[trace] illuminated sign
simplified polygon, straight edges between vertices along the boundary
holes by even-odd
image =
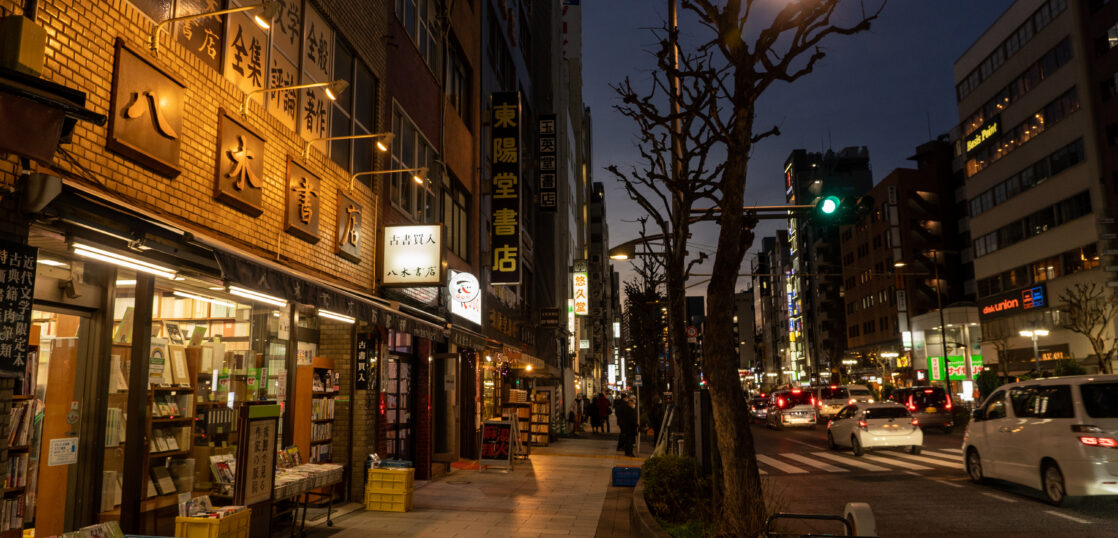
[[[1000,117],[995,117],[976,131],[969,137],[965,140],[966,148],[966,152],[970,153],[980,148],[1000,133]]]
[[[441,225],[384,226],[383,261],[381,268],[382,286],[414,286],[439,285],[443,283],[443,252],[442,245],[443,229]]]
[[[450,312],[476,324],[480,325],[482,320],[481,293],[480,286],[476,277],[469,273],[463,273],[450,270],[448,289],[450,297]]]
[[[966,379],[965,372],[966,374],[965,359],[963,356],[948,356],[947,369],[950,380],[962,380]],[[943,381],[943,356],[933,356],[928,358],[929,362],[930,377],[932,381]],[[971,359],[972,379],[984,369],[982,355],[971,355]]]
[[[1035,286],[1011,291],[993,296],[980,300],[978,305],[980,314],[983,319],[995,318],[1015,314],[1020,312],[1047,306],[1047,292],[1045,283]]]
[[[588,291],[589,287],[588,282],[588,274],[585,272],[573,272],[573,281],[574,315],[589,315]]]

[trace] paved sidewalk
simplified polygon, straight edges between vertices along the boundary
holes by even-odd
[[[626,457],[616,450],[616,435],[597,435],[584,433],[580,439],[561,439],[548,447],[533,447],[530,462],[516,461],[513,472],[460,470],[426,483],[415,490],[413,511],[405,513],[359,511],[337,518],[333,528],[319,527],[307,531],[308,538],[333,537],[344,538],[370,535],[496,538],[506,536],[628,536],[628,508],[633,488],[611,488],[611,468],[616,465],[639,466],[643,460]]]

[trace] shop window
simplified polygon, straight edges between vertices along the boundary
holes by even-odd
[[[337,98],[333,103],[330,123],[331,137],[339,137],[374,134],[378,81],[364,63],[354,57],[349,48],[338,35],[335,44],[333,75],[334,79],[343,79],[351,82],[349,89]],[[331,140],[329,151],[330,158],[344,169],[354,173],[374,170],[376,140],[372,139]],[[372,186],[375,176],[362,176],[361,180]]]
[[[436,163],[437,156],[432,147],[399,107],[393,106],[393,132],[395,136],[392,149],[392,169],[409,169],[427,166],[429,173]],[[418,222],[423,223],[430,223],[434,217],[434,195],[432,191],[430,176],[421,186],[413,180],[413,173],[392,173],[390,181],[390,200],[400,210]]]
[[[447,237],[448,249],[464,260],[469,261],[469,220],[470,195],[462,185],[449,172],[443,177],[442,209],[443,213],[442,220],[447,230]]]

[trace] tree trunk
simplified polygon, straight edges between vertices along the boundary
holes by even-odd
[[[738,80],[732,134],[727,150],[727,159],[720,187],[722,215],[712,276],[707,288],[707,313],[704,343],[704,369],[707,374],[718,446],[722,461],[722,513],[725,533],[738,536],[758,536],[763,529],[766,513],[765,505],[749,422],[749,413],[737,371],[737,355],[734,350],[733,325],[734,295],[737,276],[746,249],[753,239],[743,211],[744,191],[753,121],[752,96],[743,95],[744,81]]]
[[[685,330],[686,292],[683,273],[684,269],[683,260],[668,259],[666,265],[666,282],[668,302],[668,327],[672,374],[672,393],[675,406],[675,422],[684,434],[684,448],[683,455],[694,456],[695,436],[693,424],[694,418],[693,392],[695,387],[694,372]]]

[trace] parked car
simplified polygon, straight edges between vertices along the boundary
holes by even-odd
[[[828,447],[834,450],[844,447],[850,447],[855,456],[862,456],[867,450],[882,448],[905,448],[909,453],[918,454],[922,451],[923,435],[918,422],[904,406],[891,402],[870,404],[860,402],[846,406],[829,421],[827,435]]]
[[[780,428],[792,426],[804,426],[814,430],[817,416],[814,404],[814,394],[809,390],[795,389],[775,391],[772,393],[766,419],[769,427],[774,428]]]
[[[828,385],[830,386],[817,387],[813,389],[816,400],[815,404],[820,420],[830,418],[848,405],[858,402],[873,403],[874,401],[872,392],[866,387],[862,385]]]
[[[943,387],[917,386],[896,389],[890,399],[905,406],[919,422],[920,426],[924,428],[933,427],[941,428],[945,433],[951,433],[954,426],[953,410],[953,403],[951,397]]]
[[[749,400],[750,414],[751,421],[765,422],[768,412],[768,408],[770,399],[765,396],[758,396]]]
[[[965,432],[963,446],[966,470],[974,482],[981,482],[987,478],[996,478],[1039,489],[1051,504],[1060,505],[1077,496],[1118,495],[1118,375],[1080,375],[1018,382],[999,387],[974,412]]]

